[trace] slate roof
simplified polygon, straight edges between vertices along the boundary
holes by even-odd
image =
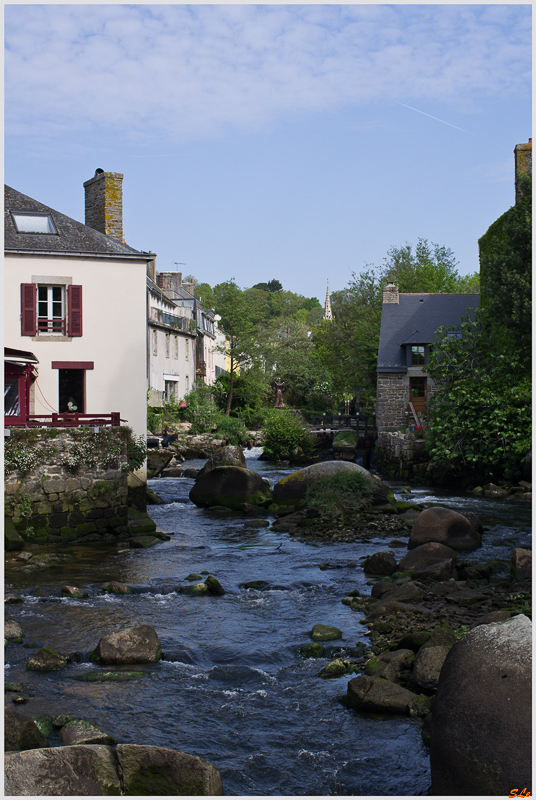
[[[75,254],[131,258],[147,257],[151,254],[138,251],[121,242],[67,216],[25,195],[9,186],[5,186],[5,225],[4,248],[6,252],[23,252],[65,254]],[[21,212],[40,212],[50,214],[57,230],[57,234],[18,233],[11,215],[10,211]]]
[[[400,293],[398,303],[383,303],[382,311],[377,368],[378,372],[407,372],[405,344],[431,344],[434,340],[437,329],[442,326],[458,325],[469,309],[477,308],[480,303],[480,295],[476,293],[450,294],[406,294]]]

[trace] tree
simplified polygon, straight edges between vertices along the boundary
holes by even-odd
[[[492,316],[509,330],[530,351],[532,324],[531,301],[532,253],[532,209],[531,174],[519,178],[521,192],[518,202],[490,226],[485,235],[479,240],[482,287],[482,305],[489,309]]]
[[[231,279],[214,287],[213,294],[215,311],[222,317],[218,324],[226,338],[226,344],[223,349],[230,359],[230,381],[228,398],[225,414],[229,417],[232,402],[235,371],[244,363],[251,360],[254,351],[253,334],[255,329],[250,306],[244,292]]]
[[[507,478],[519,479],[524,459],[531,445],[531,385],[518,351],[510,337],[505,337],[494,327],[492,318],[486,309],[475,309],[472,316],[463,317],[460,327],[441,328],[438,332],[428,371],[437,385],[426,410],[429,429],[427,443],[432,463],[453,475],[480,480]]]

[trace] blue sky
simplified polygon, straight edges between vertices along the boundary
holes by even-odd
[[[5,183],[83,222],[83,184],[97,168],[124,173],[124,234],[131,247],[157,252],[157,271],[178,269],[212,285],[233,277],[242,288],[277,277],[287,289],[324,300],[327,279],[332,290],[340,289],[369,264],[382,264],[389,248],[424,238],[453,249],[462,275],[478,269],[478,238],[514,201],[514,146],[531,138],[531,5],[194,5],[5,5]]]

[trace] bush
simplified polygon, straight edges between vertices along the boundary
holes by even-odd
[[[356,515],[371,501],[373,488],[371,480],[366,474],[356,471],[337,473],[329,477],[321,479],[308,487],[306,494],[306,500],[308,508],[317,511],[320,516],[330,521],[349,515]]]
[[[242,420],[232,417],[227,417],[224,415],[217,418],[217,427],[214,435],[216,438],[227,439],[231,445],[241,445],[245,443],[249,440],[249,436]]]
[[[299,420],[289,411],[282,409],[272,409],[266,413],[264,429],[264,454],[270,459],[276,460],[291,459],[299,448],[303,455],[310,455],[314,447],[314,438]]]
[[[191,434],[198,434],[213,431],[216,427],[221,416],[213,397],[211,388],[202,383],[198,388],[186,395],[185,400],[188,404],[182,413],[184,414],[184,418],[192,423]]]

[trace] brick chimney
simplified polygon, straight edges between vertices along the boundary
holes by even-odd
[[[398,287],[394,284],[390,282],[384,287],[383,292],[383,304],[389,303],[394,304],[399,304],[399,294]]]
[[[123,173],[105,172],[101,169],[97,169],[94,176],[83,184],[85,191],[85,224],[90,227],[119,241],[123,242],[122,201],[122,189]]]
[[[515,146],[514,150],[515,166],[515,195],[516,203],[520,201],[523,193],[521,188],[519,179],[526,174],[531,174],[532,168],[532,138],[529,138],[528,143],[519,144]]]

